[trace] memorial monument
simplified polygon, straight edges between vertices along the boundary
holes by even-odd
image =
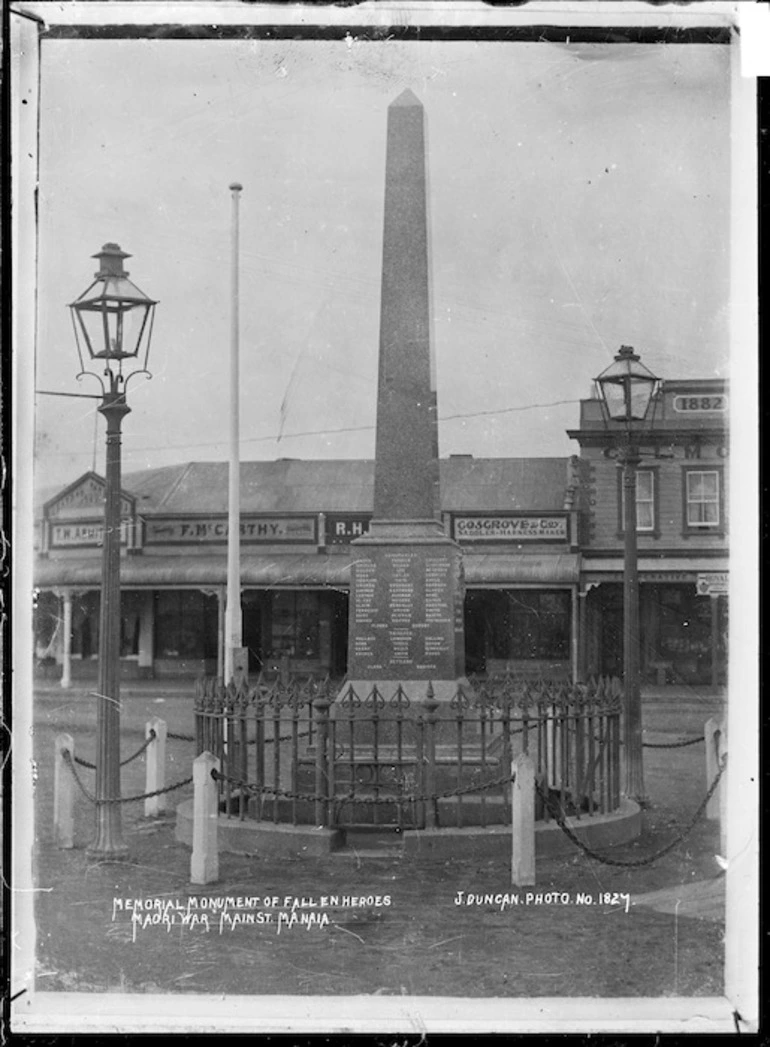
[[[429,681],[438,700],[449,700],[465,680],[462,555],[459,546],[445,534],[440,514],[437,407],[431,341],[424,110],[420,100],[407,89],[388,108],[373,519],[368,534],[351,543],[353,555],[347,677],[344,690],[351,686],[363,698],[376,684],[387,700],[401,683],[411,700],[424,697]]]

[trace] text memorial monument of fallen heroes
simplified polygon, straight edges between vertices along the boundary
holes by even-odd
[[[353,554],[347,676],[343,693],[351,687],[362,700],[376,687],[387,701],[400,684],[411,701],[424,699],[430,682],[436,700],[449,701],[465,680],[462,554],[459,545],[445,534],[440,515],[437,406],[431,341],[424,108],[411,90],[405,90],[388,108],[373,519],[368,533],[352,543]]]

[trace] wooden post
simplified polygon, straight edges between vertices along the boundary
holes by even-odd
[[[74,743],[71,735],[64,733],[57,736],[55,740],[54,793],[54,837],[56,845],[63,849],[71,849],[74,845],[74,816],[73,812],[75,783],[71,769],[66,766],[63,753],[67,750],[74,761]]]
[[[146,751],[146,775],[145,792],[150,793],[165,787],[165,756],[167,729],[166,721],[156,717],[146,724],[145,738],[151,737],[151,732],[155,731],[155,737]],[[166,794],[144,799],[144,817],[157,817],[166,811]]]
[[[534,787],[535,783],[534,762],[528,754],[520,753],[512,762],[511,770],[514,777],[512,784],[512,851],[511,882],[518,886],[535,885],[535,838],[534,815]]]
[[[210,752],[206,751],[196,758],[193,763],[194,804],[193,823],[193,841],[190,871],[190,879],[192,884],[207,884],[217,881],[219,874],[217,830],[218,812],[218,793],[217,784],[211,775],[212,770],[220,770],[220,761]]]

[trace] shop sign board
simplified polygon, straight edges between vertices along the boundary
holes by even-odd
[[[104,521],[100,520],[85,520],[62,523],[51,522],[49,547],[54,549],[100,547],[103,543]],[[128,533],[131,526],[131,521],[124,520],[121,525],[121,533],[120,537],[121,545],[126,545],[128,540]]]
[[[696,587],[698,595],[718,595],[727,593],[729,584],[728,579],[728,572],[704,572],[697,575]]]
[[[327,545],[348,544],[353,540],[368,533],[372,514],[326,514],[325,523],[325,539]]]
[[[499,514],[452,515],[452,536],[459,541],[472,541],[476,542],[493,541],[557,541],[563,543],[569,541],[568,519],[566,514],[497,513]]]
[[[695,581],[694,573],[689,571],[644,571],[639,574],[640,582],[651,583],[664,583],[668,584],[677,583],[691,583]]]
[[[227,516],[219,516],[146,519],[144,545],[151,545],[226,544],[229,530]],[[242,544],[317,544],[317,518],[313,515],[293,517],[292,516],[240,516],[240,540]]]
[[[641,569],[638,576],[641,584],[694,584],[696,580],[696,574],[692,571],[649,571]],[[584,585],[588,588],[605,583],[622,583],[624,579],[623,571],[608,571],[604,572],[592,571],[586,573],[583,578]]]

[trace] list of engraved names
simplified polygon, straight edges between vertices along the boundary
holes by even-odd
[[[456,561],[454,551],[398,549],[372,551],[356,561],[352,657],[358,672],[389,671],[398,676],[410,668],[427,673],[444,672],[453,657],[453,649]]]

